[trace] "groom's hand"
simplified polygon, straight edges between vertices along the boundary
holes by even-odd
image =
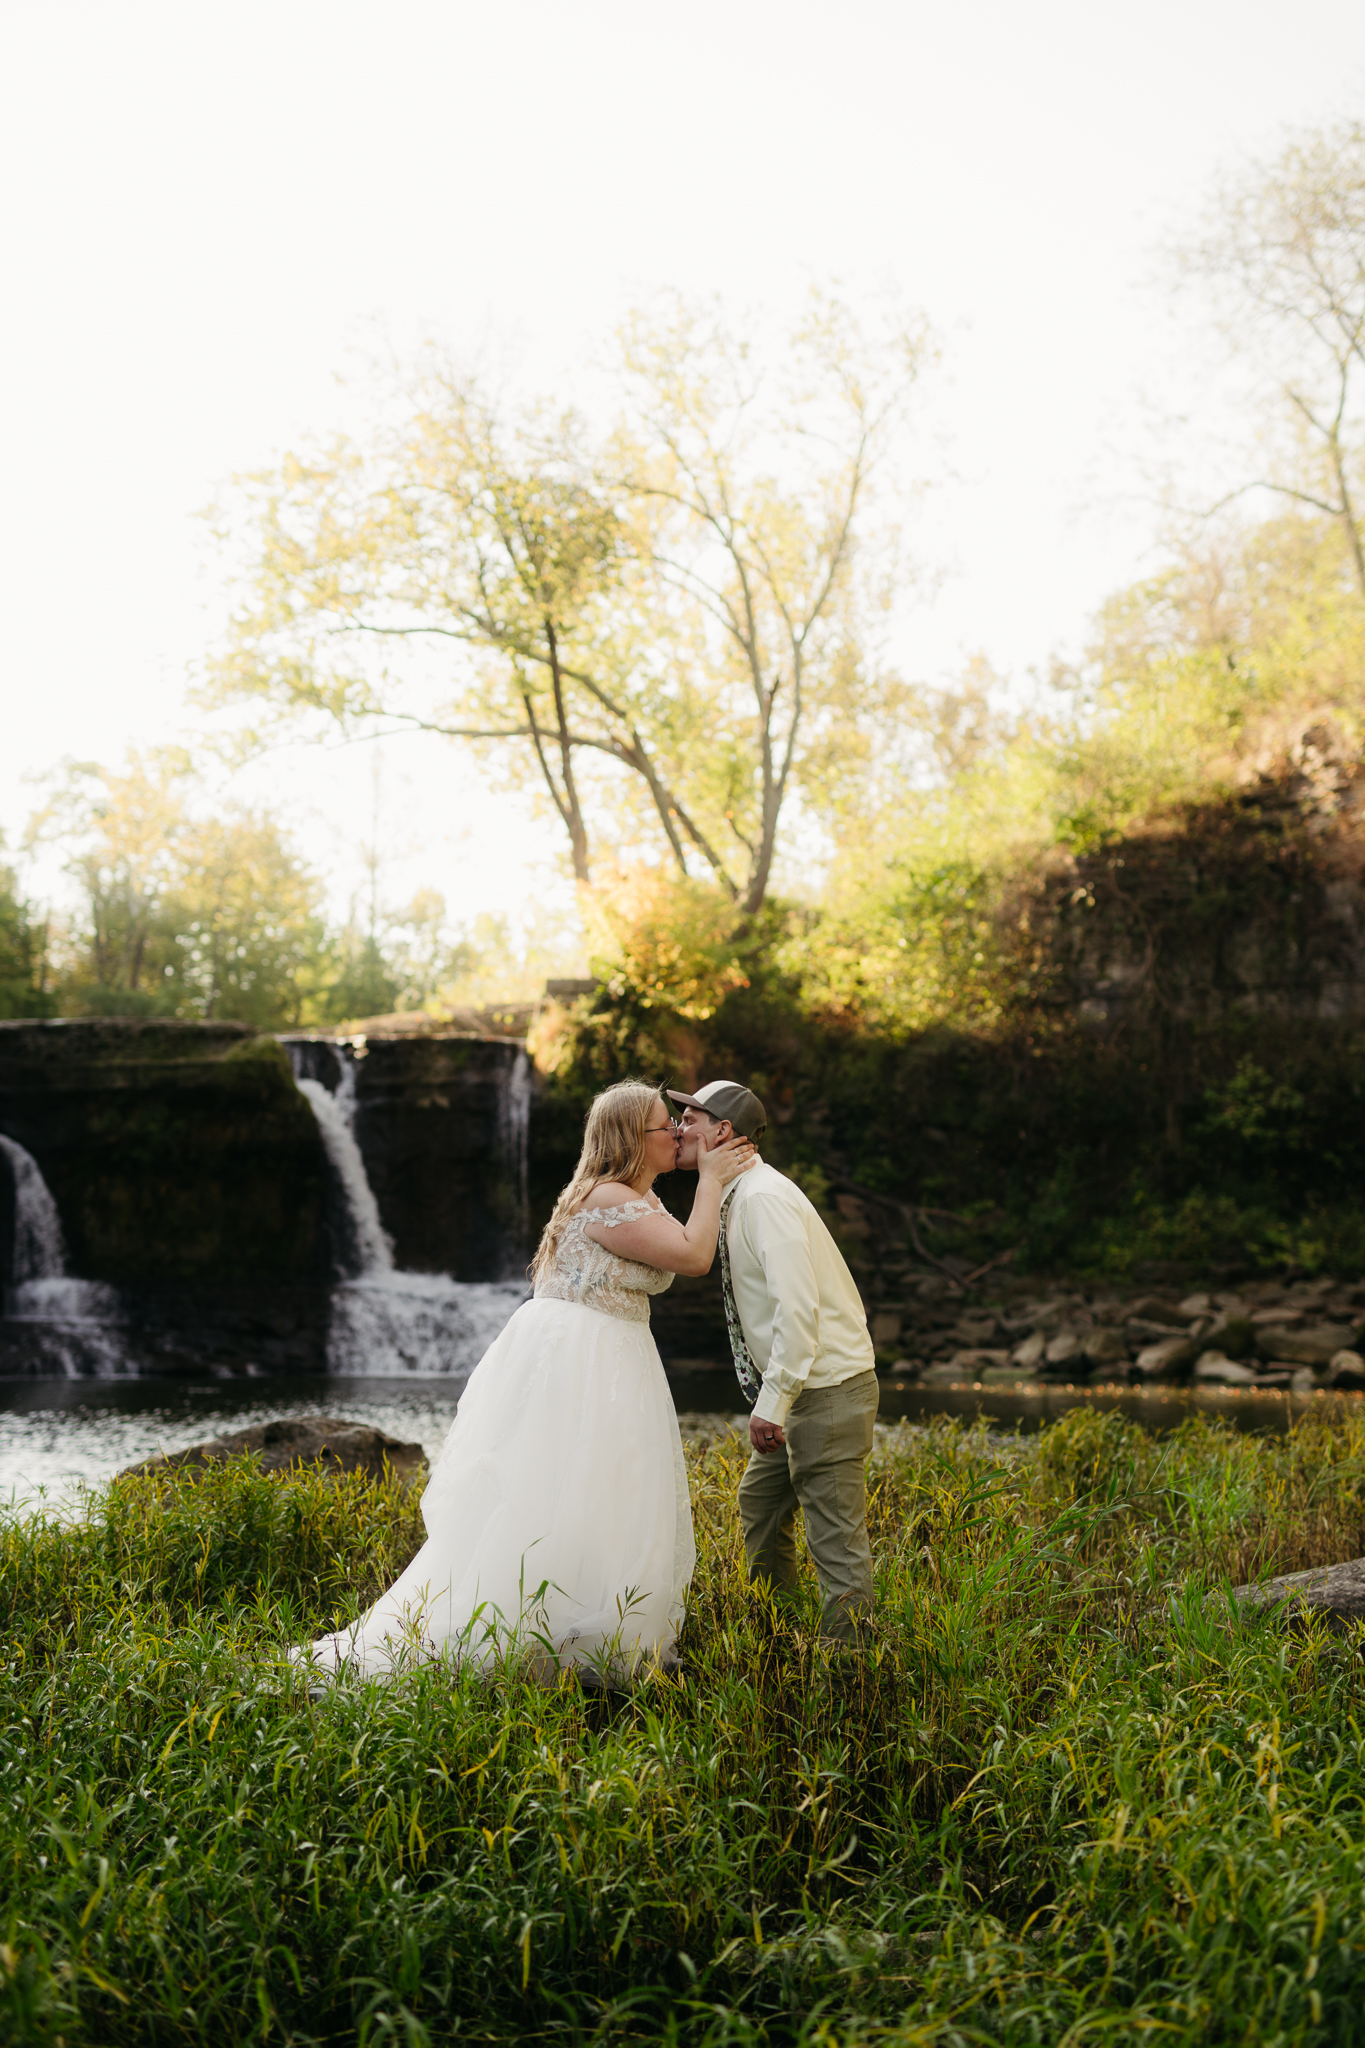
[[[749,1430],[753,1451],[761,1455],[782,1449],[785,1445],[785,1436],[781,1426],[751,1414]]]

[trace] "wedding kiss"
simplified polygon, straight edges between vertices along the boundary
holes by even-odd
[[[756,1094],[740,1084],[717,1079],[691,1094],[632,1081],[606,1088],[589,1108],[580,1161],[552,1211],[531,1268],[534,1290],[473,1371],[421,1502],[427,1540],[398,1580],[357,1622],[290,1655],[316,1672],[389,1673],[417,1659],[441,1658],[486,1667],[519,1650],[547,1673],[578,1666],[586,1682],[626,1675],[648,1660],[673,1668],[696,1552],[677,1414],[649,1325],[649,1300],[680,1274],[706,1274],[719,1251],[733,1361],[748,1404],[751,1456],[738,1489],[749,1579],[790,1610],[797,1594],[795,1519],[799,1507],[822,1595],[821,1639],[832,1647],[857,1648],[874,1610],[864,1482],[879,1394],[862,1299],[828,1230],[806,1195],[758,1154],[768,1117]],[[697,1191],[685,1226],[663,1209],[653,1182],[676,1167],[697,1172]],[[675,1126],[664,1093],[682,1110]]]

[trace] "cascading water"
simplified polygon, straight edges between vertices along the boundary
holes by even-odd
[[[296,1082],[313,1110],[330,1166],[340,1186],[345,1216],[352,1241],[348,1265],[354,1264],[353,1278],[393,1272],[393,1243],[384,1229],[354,1133],[355,1097],[355,1069],[352,1061],[343,1059],[337,1091],[331,1094],[320,1080],[303,1078]]]
[[[341,1201],[347,1242],[339,1257],[343,1269],[331,1296],[327,1349],[329,1371],[341,1375],[384,1376],[407,1373],[426,1376],[464,1375],[471,1370],[527,1294],[521,1282],[458,1282],[446,1275],[404,1272],[394,1266],[392,1239],[385,1232],[355,1134],[356,1068],[350,1048],[334,1047],[339,1072],[335,1089],[301,1072],[312,1049],[292,1044],[288,1047],[299,1087],[313,1111]],[[527,1114],[513,1111],[503,1137],[517,1163],[523,1209],[526,1185],[525,1155]],[[523,1092],[529,1108],[530,1078],[527,1065]]]
[[[116,1289],[106,1284],[72,1277],[67,1271],[68,1253],[57,1207],[36,1161],[18,1142],[0,1134],[0,1153],[7,1162],[13,1185],[14,1225],[11,1267],[12,1283],[5,1291],[4,1314],[17,1321],[42,1325],[46,1360],[73,1378],[86,1373],[117,1374],[130,1370],[119,1331],[120,1303]]]
[[[58,1210],[35,1159],[15,1141],[0,1135],[0,1150],[9,1162],[14,1192],[14,1237],[11,1269],[15,1285],[66,1275],[67,1253]]]
[[[526,1051],[518,1050],[500,1106],[501,1138],[505,1154],[512,1166],[517,1190],[519,1235],[524,1242],[529,1227],[529,1138],[531,1095],[531,1064]]]

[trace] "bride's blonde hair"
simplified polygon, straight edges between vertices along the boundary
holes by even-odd
[[[529,1270],[533,1281],[554,1257],[568,1221],[596,1187],[610,1180],[631,1184],[644,1169],[646,1150],[646,1128],[651,1110],[662,1100],[658,1090],[644,1081],[631,1080],[612,1085],[595,1098],[587,1114],[582,1151],[573,1175],[558,1198]]]

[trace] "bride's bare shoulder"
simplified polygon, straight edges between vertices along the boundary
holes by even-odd
[[[600,1184],[587,1195],[581,1205],[580,1214],[597,1209],[620,1206],[624,1203],[641,1199],[636,1191],[627,1184],[609,1181]]]

